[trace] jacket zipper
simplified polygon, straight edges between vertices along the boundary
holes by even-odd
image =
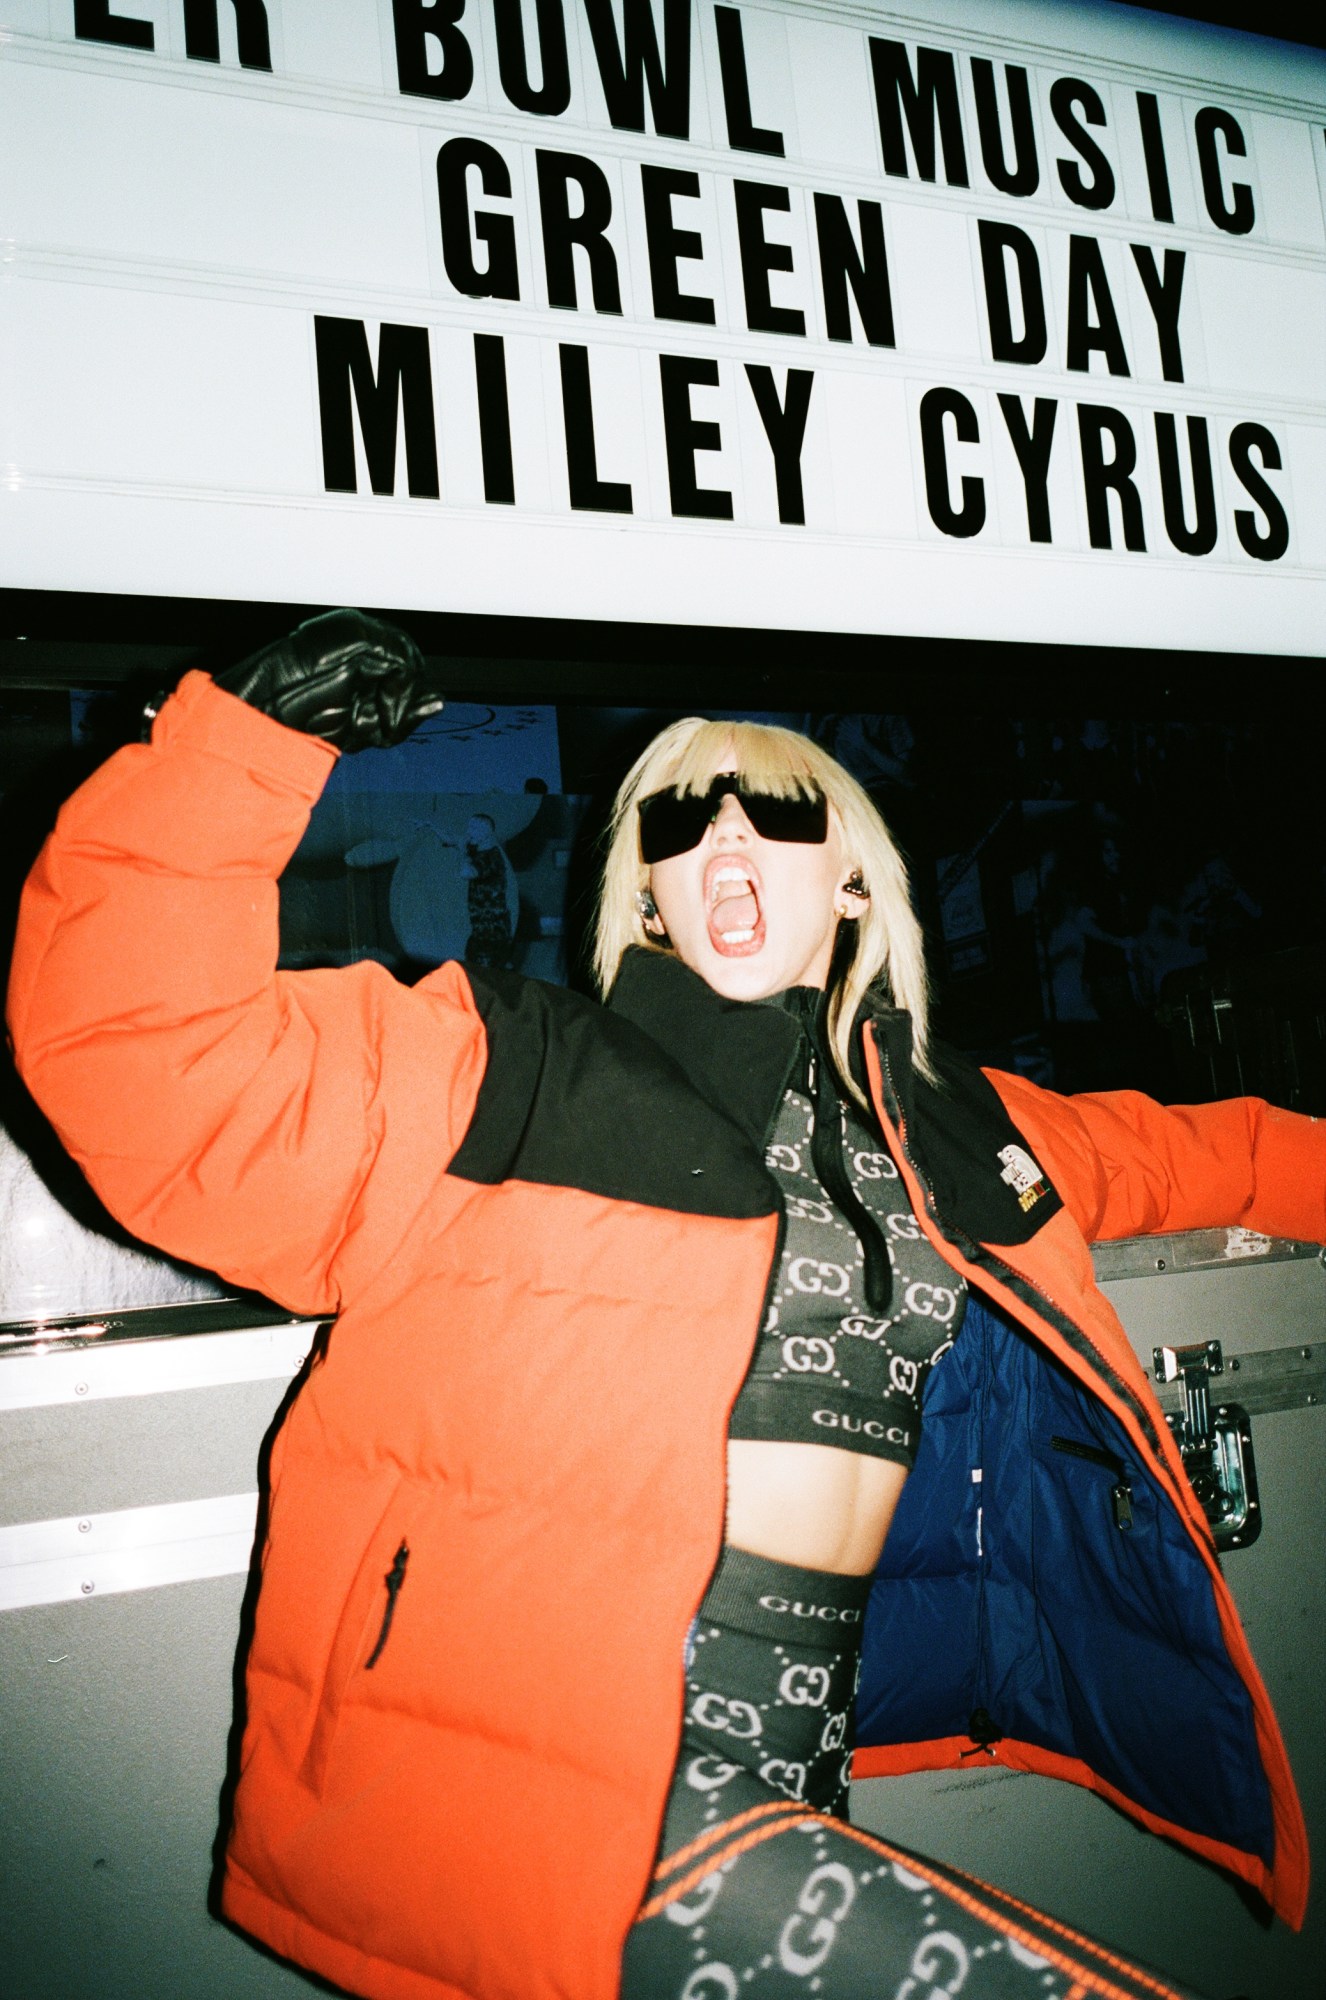
[[[875,1045],[882,1075],[892,1099],[891,1121],[905,1160],[920,1186],[927,1214],[942,1238],[953,1245],[973,1266],[983,1263],[982,1247],[971,1242],[963,1232],[952,1230],[939,1216],[932,1187],[907,1144],[906,1125],[886,1049],[876,1040]],[[984,1706],[978,1703],[969,1717],[967,1730],[973,1747],[960,1753],[962,1760],[983,1753],[993,1758],[1003,1735],[1000,1727]],[[985,1562],[981,1549],[980,1584],[982,1601],[984,1597]],[[981,1659],[977,1673],[983,1675],[984,1619],[983,1613],[980,1622],[982,1636]]]
[[[900,1099],[886,1046],[874,1039],[882,1079],[892,1104],[884,1106],[904,1159],[920,1186],[927,1216],[942,1239],[977,1269],[995,1267],[1014,1295],[1031,1294],[1039,1309],[1048,1306],[1051,1319],[1076,1344],[1086,1344],[1099,1370],[1134,1411],[1160,1455],[1154,1429],[1146,1413],[1082,1329],[1047,1295],[1028,1283],[990,1251],[944,1221],[938,1213],[933,1188],[910,1149]],[[1120,1530],[1130,1530],[1133,1524],[1132,1492],[1124,1476],[1126,1468],[1113,1454],[1103,1454],[1101,1462],[1117,1474],[1112,1496],[1115,1522]],[[974,1748],[963,1757],[984,1752],[992,1757],[1002,1736],[998,1724],[982,1705],[973,1710],[968,1727]],[[1096,1457],[1095,1447],[1077,1447],[1082,1456]],[[1074,1449],[1073,1442],[1054,1440],[1062,1448]]]
[[[882,1076],[886,1080],[894,1108],[890,1116],[904,1158],[922,1188],[926,1211],[942,1238],[975,1267],[993,1270],[1015,1295],[1025,1299],[1078,1349],[1086,1348],[1098,1372],[1135,1416],[1160,1465],[1165,1466],[1164,1454],[1151,1417],[1082,1327],[1048,1294],[1026,1280],[993,1252],[946,1223],[939,1215],[930,1183],[909,1148],[899,1094],[893,1076],[887,1047],[874,1038]]]
[[[753,1343],[747,1361],[747,1373],[765,1327],[779,1275],[787,1228],[786,1208],[777,1178],[765,1163],[764,1168],[766,1179],[774,1194],[777,1218],[776,1238]],[[795,1069],[798,1056],[795,1052],[788,1061],[774,1101],[774,1106],[766,1122],[760,1149],[762,1163],[765,1159],[778,1111]]]
[[[1116,1482],[1111,1495],[1116,1526],[1122,1531],[1130,1531],[1133,1525],[1132,1491],[1124,1461],[1108,1449],[1079,1440],[1052,1435],[1050,1442],[1052,1448],[1066,1454],[1100,1466],[1114,1474]]]
[[[409,1552],[406,1540],[402,1539],[395,1554],[391,1567],[385,1574],[386,1600],[382,1622],[375,1645],[365,1663],[365,1670],[370,1670],[375,1666],[385,1647],[393,1621],[396,1604],[404,1581]]]

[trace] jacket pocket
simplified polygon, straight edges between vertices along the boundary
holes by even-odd
[[[1104,1447],[1078,1439],[1055,1435],[1049,1441],[1053,1450],[1098,1466],[1113,1475],[1110,1499],[1115,1527],[1123,1532],[1132,1532],[1134,1524],[1134,1500],[1133,1489],[1124,1460]]]
[[[353,1577],[331,1641],[313,1730],[300,1771],[301,1781],[314,1792],[321,1792],[344,1701],[357,1676],[378,1669],[385,1655],[389,1660],[391,1635],[408,1575],[411,1531],[423,1503],[422,1497],[403,1484],[398,1486],[370,1536]]]

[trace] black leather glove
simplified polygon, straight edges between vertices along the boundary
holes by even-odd
[[[421,721],[443,709],[443,696],[423,685],[424,661],[413,639],[400,629],[350,608],[320,615],[238,665],[215,676],[216,684],[290,727],[324,739],[344,752],[391,747],[403,741]]]

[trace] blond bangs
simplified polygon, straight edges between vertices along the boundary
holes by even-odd
[[[636,808],[640,799],[665,788],[692,795],[707,790],[720,763],[730,762],[750,789],[785,798],[818,790],[826,797],[841,837],[846,868],[860,870],[870,895],[864,915],[849,928],[854,950],[837,975],[829,997],[829,1036],[844,1083],[863,1104],[867,1101],[851,1077],[850,1044],[857,1009],[873,988],[884,987],[895,1006],[911,1014],[914,1061],[925,1076],[932,1075],[928,1054],[929,993],[921,930],[912,908],[906,867],[884,821],[863,787],[815,741],[782,726],[692,718],[673,723],[652,740],[622,782],[604,837],[606,855],[598,907],[594,961],[595,976],[603,994],[611,990],[623,953],[632,945],[667,951],[644,932],[637,899],[650,874],[640,854]]]
[[[786,798],[825,789],[821,775],[815,770],[814,745],[795,732],[770,725],[702,720],[668,762],[672,768],[649,771],[647,783],[642,781],[635,795],[637,799],[657,790],[672,789],[684,795],[704,793],[712,783],[717,765],[729,757],[748,789]]]

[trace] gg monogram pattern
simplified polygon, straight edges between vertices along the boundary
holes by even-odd
[[[871,1579],[829,1575],[776,1562],[726,1547],[689,1637],[686,1659],[686,1707],[681,1757],[669,1805],[665,1840],[669,1849],[682,1845],[729,1812],[729,1782],[743,1769],[782,1795],[832,1813],[845,1814],[861,1633]]]
[[[809,1096],[792,1087],[784,1095],[765,1156],[783,1195],[787,1225],[775,1290],[730,1426],[731,1436],[827,1444],[911,1465],[917,1449],[921,1397],[929,1370],[953,1343],[965,1303],[965,1282],[945,1264],[918,1226],[893,1159],[850,1104],[839,1104],[842,1158],[850,1184],[884,1237],[892,1273],[892,1295],[885,1313],[872,1313],[865,1301],[863,1252],[859,1237],[822,1184],[811,1161],[815,1108]]]
[[[621,2000],[903,2000],[1098,2000],[1195,2000],[1187,1990],[1135,1966],[985,1884],[906,1852],[840,1822],[789,1805],[773,1805],[747,1773],[732,1790],[733,1818],[663,1862],[641,1918],[627,1934]]]
[[[996,1890],[855,1830],[846,1820],[861,1632],[871,1580],[800,1570],[727,1548],[686,1641],[684,1730],[652,1890],[625,1941],[621,1995],[628,2000],[1030,2000],[1194,2000],[1189,1995]],[[916,1455],[924,1380],[957,1335],[966,1291],[919,1229],[894,1162],[851,1105],[836,1105],[846,1182],[887,1245],[892,1297],[874,1312],[867,1303],[866,1254],[853,1224],[823,1185],[812,1158],[816,1105],[794,1087],[785,1092],[765,1155],[783,1195],[787,1224],[774,1293],[731,1424],[731,1436],[825,1443],[910,1464]]]
[[[940,2000],[1189,2000],[1177,1989],[995,1889],[906,1852],[850,1826],[845,1820],[856,1662],[870,1580],[807,1571],[727,1548],[687,1642],[684,1737],[666,1811],[661,1862],[623,1955],[622,2000]]]

